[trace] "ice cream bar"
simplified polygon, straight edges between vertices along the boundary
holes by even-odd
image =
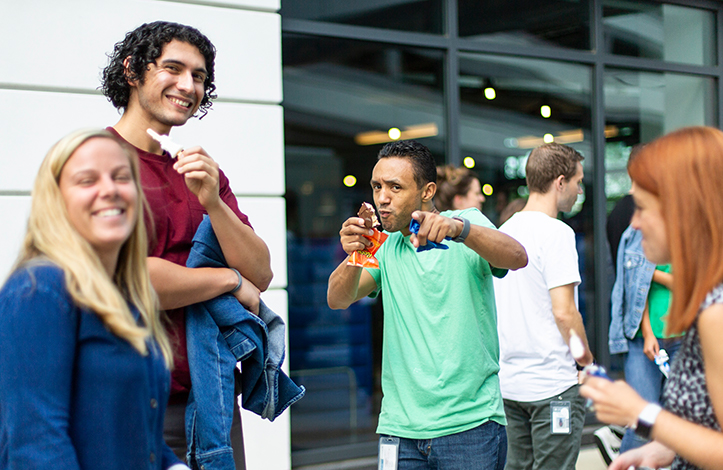
[[[372,268],[379,268],[379,264],[374,255],[381,245],[386,239],[389,236],[375,228],[379,223],[374,208],[371,204],[364,202],[356,215],[364,219],[365,227],[373,231],[372,235],[362,235],[372,242],[372,246],[366,249],[353,252],[349,258],[347,264],[351,266],[358,266]]]
[[[378,220],[373,206],[369,203],[363,202],[359,210],[357,215],[361,218],[363,218],[365,223],[365,227],[371,229],[380,225]]]
[[[161,135],[156,132],[152,129],[148,128],[147,133],[155,140],[160,144],[162,149],[168,152],[171,156],[171,158],[175,158],[179,152],[183,150],[184,147],[172,141],[169,136],[165,135]]]

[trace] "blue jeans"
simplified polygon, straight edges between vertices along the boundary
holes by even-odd
[[[489,421],[479,426],[467,431],[431,439],[414,439],[400,438],[398,470],[503,470],[506,461],[507,443],[505,427],[493,421]]]
[[[624,368],[626,382],[643,398],[648,402],[662,403],[662,391],[665,378],[658,366],[643,353],[644,343],[644,338],[635,338],[628,341],[628,353],[626,354]],[[642,446],[648,441],[636,435],[632,429],[627,429],[621,442],[620,453]],[[661,350],[665,349],[669,356],[671,362],[681,343],[681,338],[674,338],[670,339],[658,339]]]

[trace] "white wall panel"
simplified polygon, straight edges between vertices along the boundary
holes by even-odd
[[[30,196],[0,196],[0,213],[4,219],[3,236],[3,242],[0,246],[0,284],[4,282],[17,258],[26,229],[27,221],[30,211]]]
[[[286,470],[291,469],[290,445],[290,412],[288,408],[284,413],[273,421],[263,420],[257,415],[242,409],[242,419],[246,458],[246,468],[251,469]],[[286,290],[269,290],[262,294],[262,298],[267,305],[282,318],[288,327],[288,298]],[[287,327],[286,349],[287,353],[282,369],[288,374],[288,329]]]
[[[4,112],[0,120],[0,141],[4,146],[0,162],[0,213],[6,222],[0,256],[0,276],[5,277],[16,258],[25,231],[31,197],[11,193],[30,191],[39,163],[53,143],[72,130],[83,127],[103,127],[117,123],[120,114],[97,92],[101,71],[108,61],[106,55],[127,32],[145,22],[164,20],[190,24],[208,36],[217,48],[216,75],[217,93],[222,102],[215,103],[213,111],[202,121],[193,120],[171,135],[185,145],[202,145],[220,164],[229,177],[243,212],[248,214],[257,232],[269,246],[275,276],[270,290],[262,295],[265,302],[286,320],[288,303],[286,291],[286,239],[284,193],[283,119],[282,113],[281,52],[280,0],[109,0],[102,2],[91,0],[26,0],[22,2],[3,2],[0,17],[0,106]],[[245,412],[244,431],[248,468],[290,469],[290,420],[288,411],[271,423]],[[288,358],[283,368],[288,371]]]
[[[189,3],[203,5],[226,5],[230,7],[256,9],[264,11],[277,12],[280,8],[280,0],[200,0],[182,0],[186,3]],[[172,1],[170,0],[160,0],[163,1]]]
[[[203,120],[191,119],[185,126],[174,129],[171,135],[180,143],[187,145],[201,145],[220,165],[229,178],[235,193],[239,195],[269,195],[278,196],[284,193],[283,120],[281,106],[226,103],[215,103],[211,111]],[[115,124],[119,118],[118,111],[101,95],[58,93],[0,89],[0,107],[6,111],[0,118],[0,140],[5,148],[0,155],[0,190],[30,191],[40,163],[51,146],[70,131],[84,127],[104,127]]]
[[[101,2],[90,0],[25,0],[3,8],[0,17],[0,44],[4,44],[0,58],[0,88],[7,85],[95,90],[98,86],[100,74],[115,43],[123,39],[126,33],[143,23],[158,20],[174,21],[194,26],[209,37],[217,48],[216,79],[219,97],[226,99],[280,103],[281,99],[281,48],[280,16],[273,13],[151,0],[112,0]]]
[[[287,287],[287,254],[285,209],[285,200],[279,196],[278,198],[238,198],[239,209],[247,215],[257,234],[266,242],[271,254],[271,265],[274,275],[271,285],[272,288]]]
[[[218,163],[231,182],[231,186],[236,194],[282,196],[285,191],[283,136],[283,111],[281,106],[227,103],[215,103],[211,111],[201,120],[193,119],[188,121],[186,125],[172,130],[172,134],[174,140],[183,145],[201,145]]]
[[[0,139],[5,149],[0,155],[0,190],[29,191],[32,187],[40,163],[52,145],[69,132],[83,127],[104,127],[117,123],[119,116],[115,109],[102,96],[96,95],[56,93],[0,89],[0,107],[5,111],[0,117]]]

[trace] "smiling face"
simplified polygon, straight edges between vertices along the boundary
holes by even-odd
[[[76,149],[64,165],[59,178],[59,187],[72,225],[82,237],[88,241],[95,250],[106,267],[111,263],[114,267],[121,248],[134,229],[138,211],[139,195],[133,176],[128,155],[113,139],[95,137],[85,142]]]
[[[659,198],[637,185],[633,182],[631,191],[636,207],[630,224],[637,230],[641,230],[643,238],[642,245],[646,258],[657,265],[670,263],[671,259],[670,247],[668,241],[665,221],[663,217]]]
[[[482,211],[482,205],[486,200],[484,194],[483,196],[481,185],[478,179],[474,178],[470,183],[468,191],[463,195],[455,195],[453,202],[453,209],[458,210],[470,208],[476,208]]]
[[[577,170],[573,177],[569,179],[563,179],[562,184],[562,193],[558,200],[558,210],[561,212],[570,212],[576,201],[577,201],[578,195],[583,193],[582,183],[584,175],[582,163],[577,163]]]
[[[204,58],[198,48],[188,43],[177,40],[173,40],[164,46],[162,55],[153,63],[149,64],[142,81],[131,82],[131,93],[127,112],[139,113],[147,125],[162,134],[168,134],[171,127],[183,125],[198,109],[205,93],[204,84],[207,73]]]
[[[401,157],[385,157],[378,161],[373,170],[371,182],[374,200],[383,229],[390,232],[401,231],[405,236],[409,234],[409,225],[412,213],[417,210],[422,210],[423,201],[430,201],[434,193],[434,183],[428,183],[420,189],[414,178],[414,169],[410,159]]]

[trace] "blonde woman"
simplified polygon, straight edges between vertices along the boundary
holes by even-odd
[[[0,292],[0,465],[5,469],[75,469],[184,468],[163,441],[162,427],[170,380],[171,348],[161,322],[146,266],[147,244],[138,166],[136,154],[106,130],[89,130],[73,132],[54,145],[42,163],[34,185],[27,232],[16,266]]]

